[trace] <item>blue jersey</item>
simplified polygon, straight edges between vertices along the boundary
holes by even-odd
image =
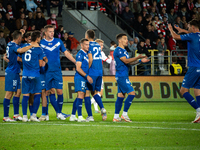
[[[20,73],[20,64],[17,60],[18,55],[17,50],[19,48],[20,48],[18,44],[17,44],[12,41],[8,43],[7,46],[6,50],[7,56],[7,57],[9,60],[9,62],[7,66],[6,71],[8,73]]]
[[[43,60],[44,55],[42,49],[39,47],[34,47],[30,49],[21,55],[23,64],[23,76],[36,77],[40,77],[40,71],[39,60]],[[24,47],[31,45],[29,44],[24,44]]]
[[[60,39],[56,38],[55,37],[52,41],[48,41],[45,39],[41,40],[40,45],[43,49],[45,54],[48,59],[48,70],[46,71],[59,71],[61,70],[60,59],[60,51],[63,52],[67,51],[66,50],[66,48],[65,48],[63,43]]]
[[[89,48],[88,55],[89,53],[92,54],[93,61],[91,66],[89,70],[89,75],[92,76],[102,76],[103,74],[102,60],[101,51],[100,45],[96,42],[92,41],[94,42],[90,42],[89,44]]]
[[[128,52],[124,49],[120,47],[117,47],[114,52],[114,57],[116,64],[116,75],[114,76],[119,77],[126,77],[128,76],[129,66],[129,65],[124,63],[124,62],[119,59],[122,57],[126,57],[128,59],[129,57]]]
[[[87,75],[89,71],[89,62],[88,55],[85,51],[81,50],[77,53],[76,58],[76,62],[81,62],[82,63],[81,68]],[[81,77],[81,78],[84,76],[80,75],[76,70],[75,77]]]
[[[199,67],[200,67],[200,33],[191,33],[187,34],[181,35],[180,34],[181,40],[186,41],[188,41],[188,66]]]

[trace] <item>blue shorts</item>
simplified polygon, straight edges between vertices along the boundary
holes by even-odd
[[[118,93],[123,93],[123,94],[132,92],[133,90],[134,92],[133,86],[132,88],[131,83],[128,77],[116,77],[116,79],[118,86]]]
[[[41,93],[42,89],[41,86],[41,82],[40,77],[33,77],[23,76],[22,79],[22,94],[26,94],[30,93],[32,94],[37,93]]]
[[[45,74],[40,74],[41,86],[42,90],[45,89],[46,89],[45,78]]]
[[[182,83],[182,87],[189,89],[192,88],[200,89],[200,68],[194,67],[189,67],[189,68],[184,78]]]
[[[49,90],[53,88],[58,89],[63,89],[63,83],[62,72],[60,71],[56,71],[58,72],[46,72],[46,90]]]
[[[102,77],[103,76],[91,76],[92,80],[93,78],[93,82],[91,85],[88,81],[87,84],[87,90],[94,91],[99,91],[100,92],[101,91]]]
[[[16,92],[18,88],[19,90],[21,88],[20,79],[19,73],[9,73],[5,72],[5,91],[9,91]]]
[[[75,86],[75,92],[76,92],[80,91],[85,93],[86,91],[86,79],[82,78],[76,78],[75,76],[74,80]]]

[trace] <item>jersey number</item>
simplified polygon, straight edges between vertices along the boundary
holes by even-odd
[[[24,55],[25,59],[24,57],[25,61],[30,61],[31,59],[31,55],[32,51],[31,50],[27,50],[29,51],[25,52],[25,57]]]
[[[92,59],[96,60],[101,59],[101,55],[100,54],[101,48],[99,47],[100,48],[95,47],[94,46],[93,51],[95,51],[94,58]]]

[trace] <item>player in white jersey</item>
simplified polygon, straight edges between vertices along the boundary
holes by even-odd
[[[103,62],[101,63],[105,62],[109,64],[111,63],[112,59],[113,58],[109,55],[108,54],[108,58],[103,51],[104,43],[104,41],[100,39],[96,39],[95,42],[96,42],[100,45],[101,49],[101,53],[102,59]],[[92,96],[91,103],[94,105],[95,113],[100,113],[100,111],[98,109],[98,105],[93,97]],[[102,78],[101,91],[99,93],[102,97],[103,93],[103,88],[104,90],[103,85],[104,83]]]

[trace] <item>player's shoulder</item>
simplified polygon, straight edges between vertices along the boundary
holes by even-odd
[[[96,47],[94,46],[101,46],[97,43],[98,42],[92,41],[89,42],[90,46]]]

